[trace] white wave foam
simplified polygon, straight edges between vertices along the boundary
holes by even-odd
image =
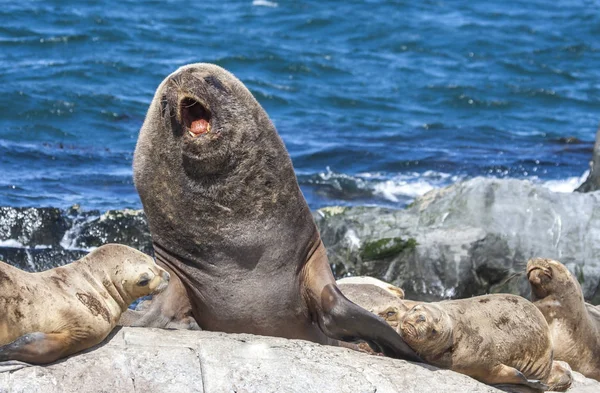
[[[435,187],[425,181],[418,181],[411,183],[404,181],[399,182],[391,180],[389,180],[382,183],[379,183],[374,186],[374,192],[384,198],[394,202],[399,202],[398,196],[402,195],[414,198],[424,194]]]
[[[16,240],[12,239],[8,239],[6,240],[0,240],[0,247],[15,248],[25,248],[25,246],[23,244]]]
[[[278,3],[270,1],[264,0],[254,0],[252,3],[253,6],[262,6],[269,7],[273,8],[278,7]]]
[[[579,177],[570,177],[566,179],[542,181],[541,185],[549,189],[554,192],[565,193],[569,193],[574,191],[577,187],[583,183],[589,174],[589,170]]]

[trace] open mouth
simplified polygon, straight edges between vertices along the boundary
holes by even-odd
[[[197,138],[201,135],[207,134],[211,132],[211,127],[210,123],[211,115],[209,111],[201,104],[192,98],[186,97],[180,103],[181,118],[186,132],[193,138]]]

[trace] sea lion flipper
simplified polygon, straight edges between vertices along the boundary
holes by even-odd
[[[332,338],[345,341],[363,340],[373,347],[382,351],[385,355],[412,361],[422,361],[418,356],[404,341],[398,333],[381,318],[369,312],[348,300],[337,287],[328,262],[325,247],[321,243],[304,267],[303,272],[306,286],[308,307],[316,318],[319,326],[326,335]]]
[[[11,343],[5,345],[0,347],[0,361],[14,360],[37,364],[48,363],[58,360],[69,347],[69,332],[53,333],[48,334],[40,332],[34,332],[23,335]]]
[[[491,385],[508,385],[506,384],[524,385],[537,390],[545,391],[549,388],[546,384],[539,380],[530,380],[520,371],[512,367],[502,364],[498,364],[483,381]]]

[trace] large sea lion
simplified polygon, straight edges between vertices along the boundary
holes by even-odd
[[[157,296],[143,318],[131,324],[159,326],[193,315],[201,329],[237,333],[249,333],[310,340],[315,342],[333,344],[335,340],[365,340],[390,356],[417,360],[416,355],[384,321],[346,299],[336,286],[321,238],[298,184],[289,155],[268,116],[246,87],[230,73],[217,66],[209,64],[193,64],[182,67],[165,79],[158,88],[141,129],[134,157],[134,181],[148,219],[157,260],[177,277],[162,296]]]
[[[579,283],[564,265],[557,261],[543,258],[535,258],[528,261],[527,268],[527,275],[532,291],[532,300],[545,317],[551,331],[554,344],[554,359],[565,361],[575,370],[586,376],[600,381],[600,309],[584,301],[583,293]]]
[[[446,368],[468,375],[484,383],[495,385],[520,385],[539,390],[546,390],[549,381],[557,384],[551,388],[566,388],[565,377],[570,381],[570,376],[564,368],[554,367],[552,340],[545,318],[532,303],[521,297],[507,294],[496,294],[463,299],[416,305],[404,315],[399,325],[399,329],[407,343],[427,362],[439,367]]]
[[[37,273],[28,273],[0,261],[0,339],[0,361],[14,360],[37,364],[49,363],[93,346],[103,341],[116,325],[122,312],[137,298],[163,290],[169,282],[169,274],[157,265],[152,258],[127,246],[113,244],[100,247],[80,260],[64,266]]]

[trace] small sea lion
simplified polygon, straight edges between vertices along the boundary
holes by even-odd
[[[533,304],[543,313],[550,328],[554,345],[554,358],[568,363],[576,371],[586,376],[600,381],[600,309],[584,301],[583,293],[579,282],[562,263],[551,259],[535,258],[528,261],[527,268],[527,275],[531,288]]]
[[[132,248],[116,244],[109,244],[98,248],[80,260],[64,266],[37,273],[28,273],[0,261],[0,349],[0,361],[13,360],[37,364],[49,363],[93,346],[103,341],[116,325],[121,315],[136,298],[165,290],[169,281],[169,274],[157,265],[152,258]]]
[[[340,288],[343,286],[348,286],[352,285],[357,286],[357,291],[359,291],[361,286],[364,286],[365,290],[369,290],[369,286],[373,286],[381,288],[403,300],[405,296],[403,289],[396,286],[373,277],[365,276],[354,276],[352,277],[347,277],[337,280],[337,284]]]
[[[157,261],[177,277],[163,294],[155,297],[143,317],[129,324],[136,326],[163,326],[165,322],[185,320],[191,315],[203,330],[266,335],[308,340],[324,344],[336,344],[338,340],[363,340],[391,356],[413,360],[419,359],[395,331],[379,318],[346,299],[336,285],[319,232],[299,187],[289,154],[267,114],[245,86],[229,72],[213,64],[193,64],[182,67],[165,79],[158,88],[140,132],[134,156],[134,181],[148,219]]]
[[[552,342],[548,326],[543,316],[534,305],[522,297],[506,294],[495,294],[464,299],[420,304],[413,307],[405,314],[400,322],[399,330],[408,344],[427,362],[436,366],[453,370],[470,376],[482,382],[493,385],[520,385],[539,390],[547,390],[553,367]]]

